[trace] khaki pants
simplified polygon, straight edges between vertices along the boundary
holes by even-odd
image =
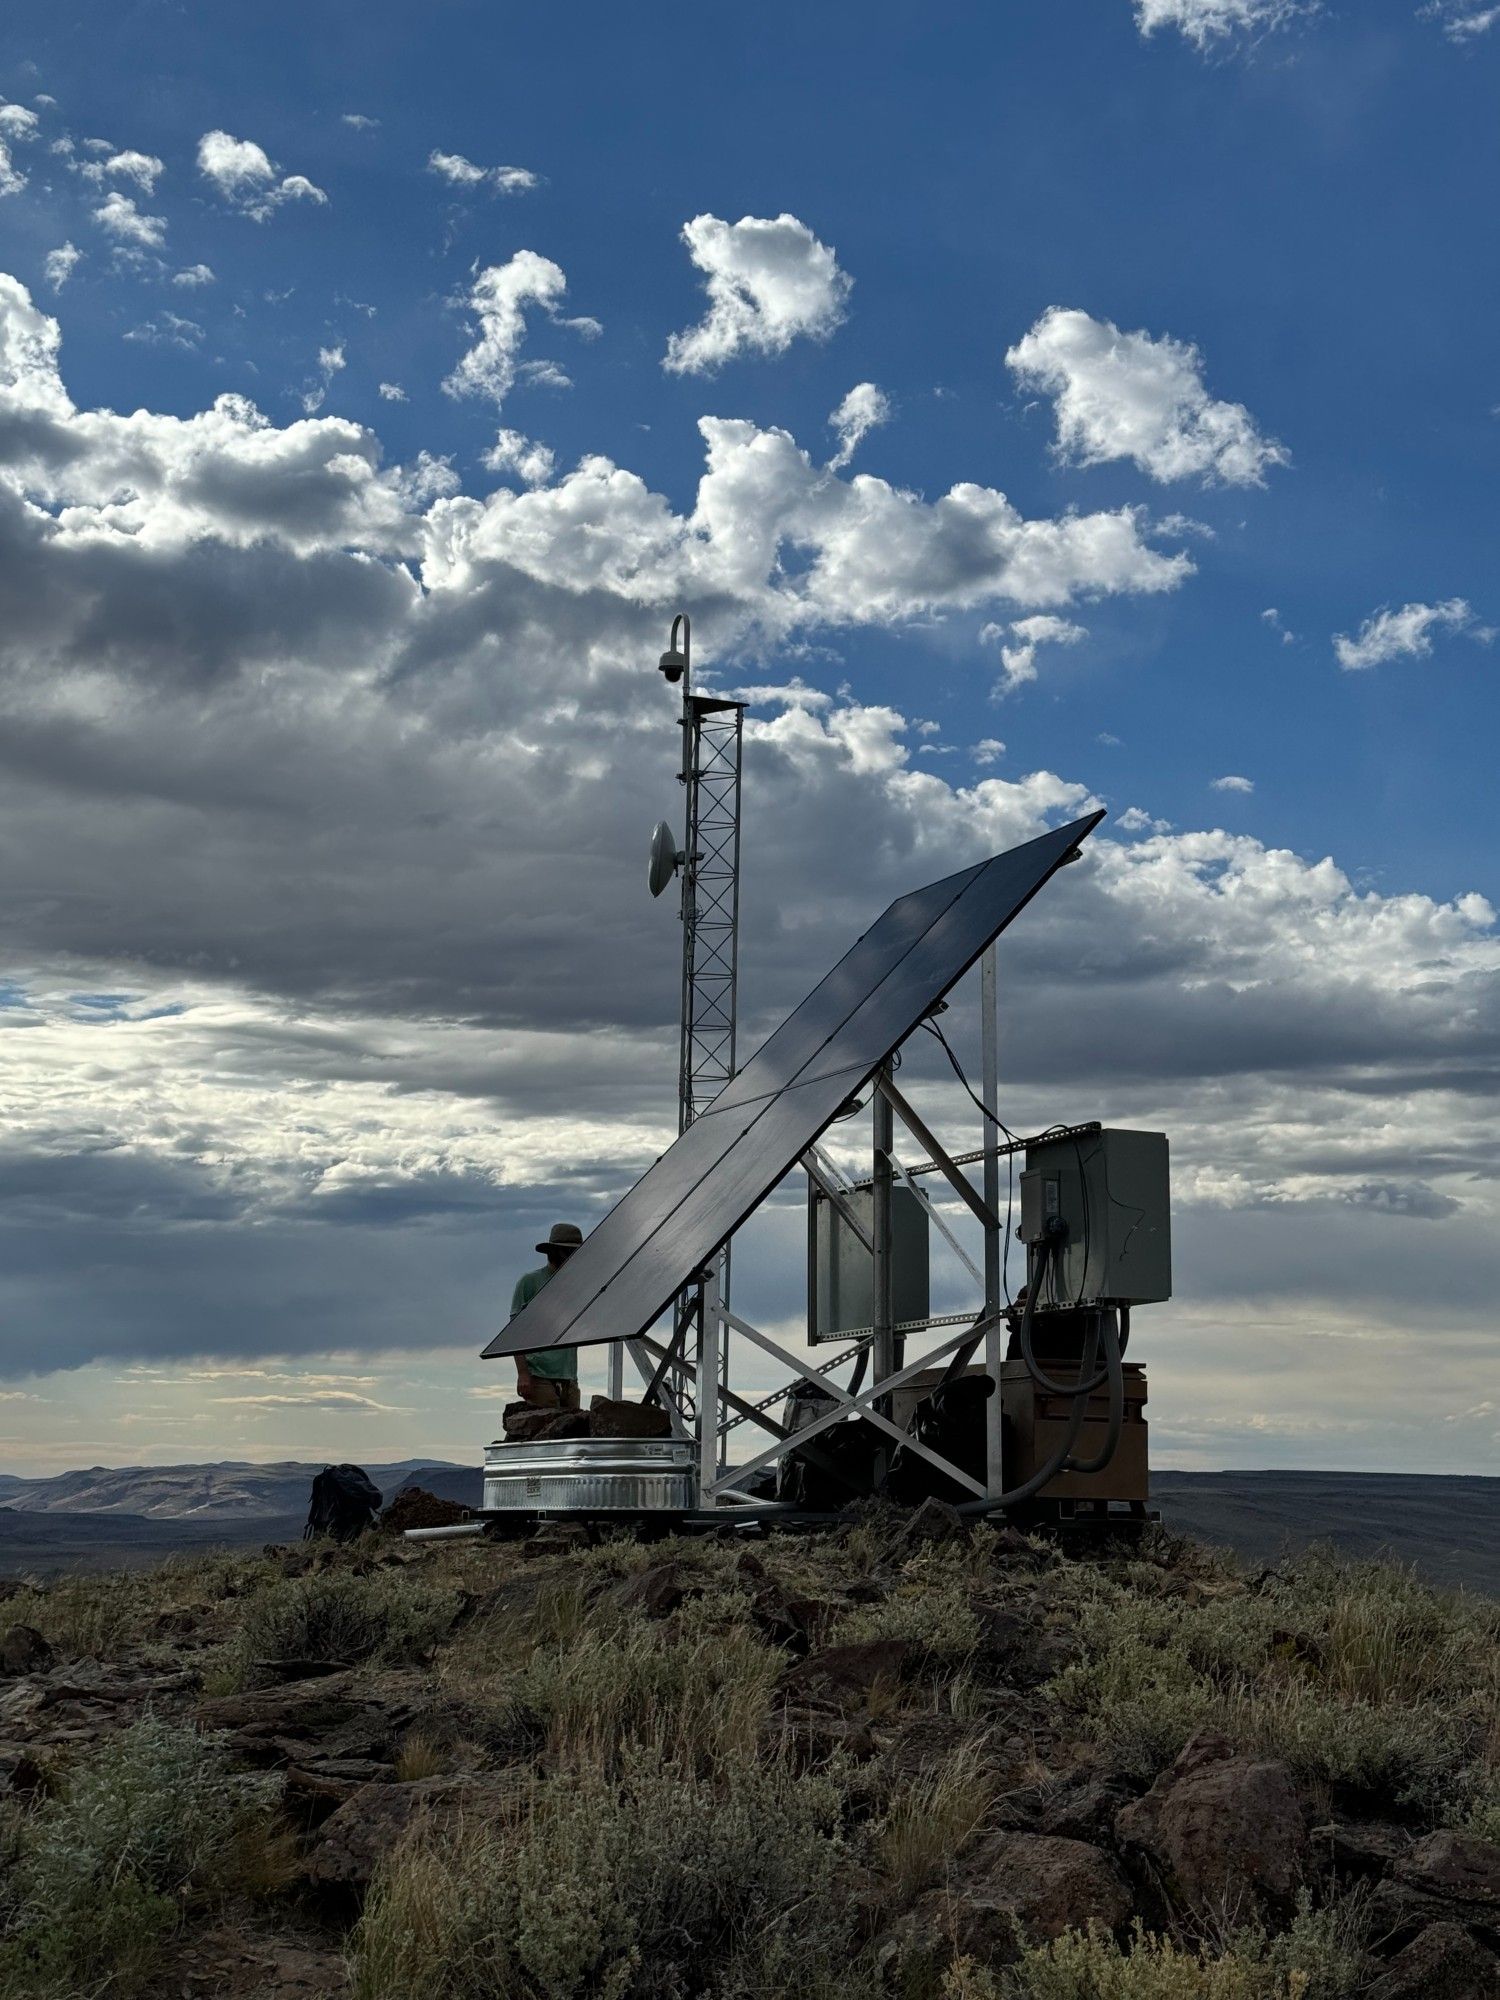
[[[576,1380],[556,1380],[532,1376],[529,1390],[518,1389],[519,1398],[531,1407],[575,1411],[580,1408],[580,1391]]]

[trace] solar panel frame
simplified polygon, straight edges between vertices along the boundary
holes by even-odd
[[[483,1350],[486,1358],[635,1337],[650,1326],[826,1128],[849,1095],[859,1090],[1104,817],[1099,811],[897,899],[773,1033],[730,1084],[599,1223],[556,1276]]]

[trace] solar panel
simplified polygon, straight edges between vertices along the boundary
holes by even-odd
[[[635,1337],[646,1329],[788,1172],[839,1111],[1003,930],[1104,815],[1099,811],[896,900],[751,1058],[731,1083],[606,1216],[548,1285],[483,1349],[486,1357]]]

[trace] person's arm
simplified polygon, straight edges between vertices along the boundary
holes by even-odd
[[[529,1397],[534,1387],[534,1382],[525,1353],[518,1353],[515,1357],[517,1369],[517,1393],[523,1398]],[[512,1320],[521,1312],[529,1300],[525,1278],[517,1282],[513,1292],[510,1316]]]

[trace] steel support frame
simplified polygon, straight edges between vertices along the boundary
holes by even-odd
[[[889,1064],[877,1074],[872,1099],[873,1228],[856,1232],[871,1248],[875,1263],[874,1320],[870,1338],[873,1379],[856,1392],[845,1389],[744,1319],[706,1284],[702,1295],[699,1357],[692,1371],[698,1388],[696,1414],[701,1476],[700,1505],[710,1509],[745,1497],[736,1490],[785,1452],[789,1434],[759,1407],[729,1395],[722,1381],[722,1360],[733,1332],[785,1365],[795,1380],[809,1381],[834,1399],[832,1409],[796,1430],[797,1444],[810,1442],[835,1423],[857,1413],[979,1499],[995,1499],[1003,1491],[1001,1375],[1004,1341],[1002,1290],[1003,1229],[999,1193],[997,958],[992,944],[981,959],[983,1149],[980,1193],[895,1084]],[[897,1178],[912,1190],[982,1291],[984,1304],[970,1323],[917,1360],[907,1364],[891,1311],[891,1192]],[[983,1483],[899,1429],[891,1419],[891,1392],[932,1364],[983,1341],[985,1372],[994,1386],[986,1404],[986,1463]],[[980,1221],[984,1232],[983,1271],[967,1256],[913,1174],[933,1170],[940,1172]],[[732,1469],[723,1462],[726,1432],[748,1419],[757,1423],[777,1441]],[[843,1212],[848,1206],[835,1169],[819,1149],[811,1148],[802,1163],[823,1192]],[[929,1157],[923,1166],[911,1170],[895,1156],[894,1121],[898,1119]],[[706,1365],[704,1332],[711,1309],[716,1324],[710,1367]]]

